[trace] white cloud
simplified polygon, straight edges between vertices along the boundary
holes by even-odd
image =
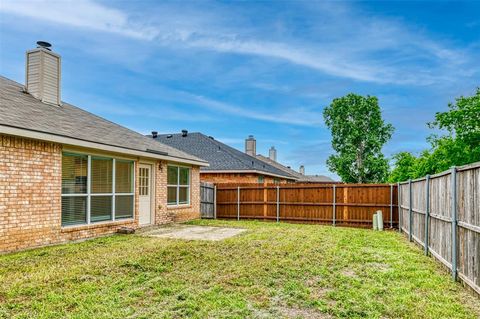
[[[110,8],[90,0],[59,0],[55,1],[41,0],[3,0],[0,4],[0,11],[21,16],[43,20],[54,23],[75,27],[88,28],[96,30],[115,33],[130,37],[142,39],[152,39],[157,35],[157,31],[153,29],[145,27],[138,28],[130,21],[127,14],[119,10]]]
[[[408,28],[400,22],[392,19],[364,15],[347,5],[339,3],[313,4],[309,10],[318,10],[314,13],[319,17],[310,22],[316,36],[312,39],[297,37],[284,36],[274,41],[272,35],[259,27],[249,26],[245,28],[231,25],[225,17],[235,17],[236,13],[230,12],[224,8],[219,12],[196,9],[194,4],[186,8],[178,9],[178,3],[174,3],[175,8],[164,4],[159,10],[145,11],[139,16],[89,0],[66,1],[27,1],[23,0],[5,1],[1,3],[0,10],[7,13],[19,15],[65,25],[102,31],[148,41],[154,41],[159,45],[171,47],[182,47],[264,57],[283,60],[333,76],[374,83],[415,84],[425,85],[450,81],[474,71],[457,67],[469,59],[463,53],[431,39],[417,30]],[[414,60],[419,58],[428,61],[425,67]]]
[[[310,111],[307,109],[299,107],[292,107],[282,112],[278,110],[270,113],[255,111],[253,106],[244,107],[214,100],[203,96],[190,94],[192,102],[199,104],[212,110],[241,117],[271,122],[307,126],[323,126],[323,120],[321,112]]]

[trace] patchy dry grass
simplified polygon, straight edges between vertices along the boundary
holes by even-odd
[[[478,318],[480,314],[479,300],[450,279],[431,258],[424,257],[420,250],[409,243],[397,233],[312,225],[300,225],[251,222],[198,221],[193,223],[247,228],[249,232],[221,242],[189,241],[141,237],[136,235],[113,236],[80,243],[57,246],[0,256],[0,317],[9,318],[278,318],[284,317],[299,318],[365,317],[372,318]]]

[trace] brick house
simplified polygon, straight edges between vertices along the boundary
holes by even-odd
[[[180,134],[158,134],[154,131],[149,137],[156,141],[192,154],[210,163],[209,167],[200,167],[200,178],[202,182],[219,183],[284,183],[295,182],[298,178],[258,159],[247,152],[255,152],[256,145],[252,143],[252,139],[246,139],[246,152],[242,152],[216,140],[212,137],[197,132],[193,133],[184,130]]]
[[[207,162],[184,152],[156,141],[69,104],[61,101],[61,59],[59,55],[51,51],[48,43],[39,42],[39,47],[26,53],[26,86],[0,76],[0,252],[4,252],[92,237],[112,233],[122,226],[134,228],[199,218],[200,194],[200,167],[207,166]]]

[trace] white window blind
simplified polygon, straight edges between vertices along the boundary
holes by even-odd
[[[124,218],[133,218],[134,204],[134,162],[130,161],[79,154],[64,153],[62,157],[62,225],[66,226],[111,221]]]

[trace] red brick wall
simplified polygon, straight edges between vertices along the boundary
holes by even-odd
[[[62,145],[58,144],[0,135],[0,252],[13,251],[27,248],[76,240],[113,233],[121,226],[138,228],[138,178],[135,182],[135,220],[129,220],[68,227],[61,227],[61,170]],[[155,224],[163,224],[175,221],[182,221],[200,217],[199,171],[198,167],[192,167],[191,206],[167,209],[167,169],[166,163],[162,163],[161,168],[153,166],[156,173],[155,218]],[[136,165],[136,175],[138,177],[138,165]]]
[[[180,222],[200,218],[200,172],[199,167],[191,167],[191,177],[190,200],[190,205],[172,206],[167,205],[167,168],[168,162],[162,162],[161,165],[162,168],[157,170],[156,181],[156,188],[166,190],[163,192],[157,193],[156,204],[156,215],[155,220],[156,224],[162,224],[172,222]]]

